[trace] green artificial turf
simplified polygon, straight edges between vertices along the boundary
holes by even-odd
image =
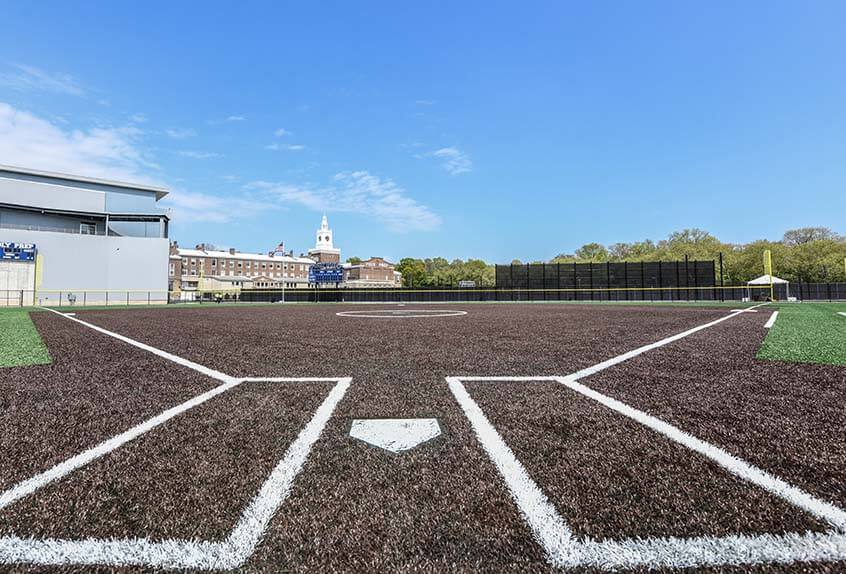
[[[838,314],[846,311],[846,303],[796,303],[778,305],[779,314],[775,324],[770,330],[758,354],[757,358],[792,362],[846,365],[846,316]]]
[[[0,309],[0,368],[44,364],[50,364],[51,358],[47,349],[31,320],[27,309]]]

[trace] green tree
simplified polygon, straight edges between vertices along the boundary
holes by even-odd
[[[396,268],[402,275],[403,286],[409,287],[422,286],[425,282],[426,275],[425,262],[419,259],[409,258],[402,258]]]
[[[608,250],[602,245],[598,243],[588,243],[576,250],[575,254],[578,259],[588,262],[603,262],[608,261],[609,257]]]
[[[355,257],[350,257],[346,260],[348,264],[349,263],[353,265],[357,265],[361,263],[362,259],[358,257],[353,256]]]

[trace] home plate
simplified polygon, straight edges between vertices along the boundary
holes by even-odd
[[[383,449],[396,453],[409,450],[440,435],[442,431],[436,418],[416,418],[412,419],[353,419],[349,435],[354,438]]]

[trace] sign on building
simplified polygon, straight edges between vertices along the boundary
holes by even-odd
[[[317,263],[310,266],[309,271],[309,283],[316,284],[341,283],[343,280],[343,269],[338,263]]]
[[[6,260],[25,261],[35,261],[36,257],[36,244],[30,243],[0,242],[0,259]]]

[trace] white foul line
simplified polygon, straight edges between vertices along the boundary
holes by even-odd
[[[75,317],[46,307],[41,307],[44,309],[99,332],[156,355],[201,373],[224,383],[229,383],[239,380],[233,377],[170,353],[103,328]]]
[[[190,568],[212,570],[236,568],[248,559],[262,538],[271,519],[289,494],[296,477],[302,469],[311,449],[320,436],[336,407],[350,386],[351,377],[336,379],[312,379],[311,381],[336,381],[335,385],[309,422],[286,451],[284,456],[262,485],[258,493],[243,511],[238,522],[223,542],[213,542],[175,539],[154,541],[145,538],[125,539],[91,539],[75,540],[19,538],[14,536],[0,537],[0,564],[24,563],[58,565],[78,564],[119,566],[138,565],[177,569]],[[301,382],[295,378],[290,382]]]
[[[773,327],[778,316],[779,312],[780,311],[774,311],[771,315],[767,321],[764,326],[765,329],[769,329]]]
[[[846,312],[838,312],[839,315],[846,317]]]
[[[529,525],[554,567],[594,567],[609,569],[641,567],[666,568],[821,560],[846,560],[846,512],[797,488],[709,443],[692,436],[676,427],[583,385],[576,380],[718,323],[736,314],[725,318],[643,347],[565,377],[446,377],[449,387],[469,421],[480,442],[503,478],[522,515]],[[673,537],[621,540],[576,539],[569,527],[465,389],[463,381],[502,382],[556,381],[704,456],[745,481],[750,482],[831,525],[836,530],[825,533],[810,532],[799,534],[680,538]]]
[[[240,565],[252,554],[273,516],[290,492],[294,480],[302,468],[313,445],[321,434],[339,401],[344,397],[352,378],[318,377],[260,377],[236,378],[51,309],[44,308],[78,323],[221,381],[223,384],[164,412],[118,435],[0,493],[0,511],[5,507],[153,429],[174,417],[211,399],[241,384],[258,382],[297,383],[336,382],[334,387],[263,484],[259,492],[243,512],[239,521],[226,540],[221,542],[175,540],[151,541],[145,538],[125,539],[87,539],[79,540],[22,538],[14,536],[0,537],[0,564],[28,563],[50,565],[84,564],[121,565],[141,565],[168,568],[233,569]]]

